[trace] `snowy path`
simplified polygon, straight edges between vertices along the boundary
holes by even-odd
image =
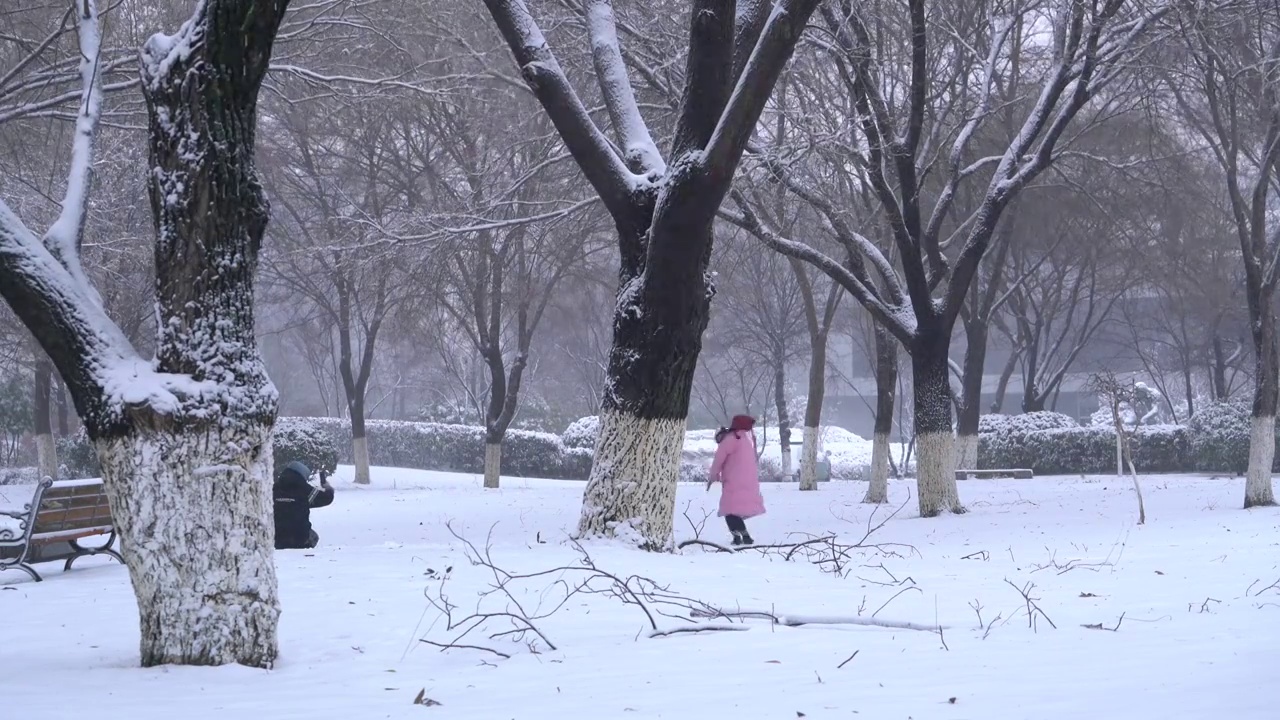
[[[964,482],[960,490],[972,513],[926,521],[914,517],[914,501],[875,538],[914,545],[920,556],[883,559],[887,571],[920,587],[893,600],[878,617],[930,624],[945,624],[946,651],[936,633],[860,627],[775,628],[752,622],[750,631],[636,640],[645,625],[639,611],[602,598],[576,598],[542,626],[559,648],[534,656],[518,643],[493,642],[510,660],[472,651],[438,652],[415,638],[445,639],[424,597],[429,571],[454,567],[448,593],[460,606],[472,602],[487,576],[466,564],[445,520],[479,543],[494,523],[493,558],[508,570],[535,571],[572,563],[577,555],[560,541],[575,522],[582,484],[504,479],[505,489],[485,494],[474,478],[375,468],[373,490],[340,484],[337,502],[312,514],[323,543],[314,553],[280,552],[282,661],[271,673],[238,668],[137,670],[137,631],[133,595],[123,568],[93,557],[66,575],[51,565],[41,585],[14,571],[0,576],[0,717],[206,720],[248,711],[274,719],[452,718],[539,720],[571,718],[838,718],[983,720],[1280,718],[1275,682],[1280,643],[1280,587],[1255,595],[1280,577],[1280,510],[1241,511],[1242,480],[1160,476],[1147,479],[1148,525],[1137,528],[1131,489],[1109,477]],[[802,563],[689,551],[683,556],[652,556],[604,544],[589,547],[598,567],[660,579],[682,595],[721,605],[809,615],[856,615],[865,598],[865,617],[898,592],[883,569],[860,568],[841,580]],[[861,538],[870,508],[857,504],[865,485],[835,483],[805,495],[790,485],[765,486],[769,515],[750,523],[758,541],[775,540],[792,531],[834,531],[851,541]],[[1056,631],[1043,618],[1030,630],[1023,600],[1005,581],[1029,583]],[[697,519],[716,499],[691,485],[680,489],[678,514],[691,502]],[[981,602],[984,622],[1004,614],[985,640],[969,602]],[[1060,572],[1047,563],[1056,562],[1112,563]],[[1114,624],[1125,613],[1118,633],[1085,629],[1083,623]],[[420,689],[441,705],[426,708],[411,704]],[[910,484],[891,484],[895,505],[906,499]],[[725,532],[713,516],[704,537],[720,540]],[[678,537],[690,536],[689,523],[677,518]]]

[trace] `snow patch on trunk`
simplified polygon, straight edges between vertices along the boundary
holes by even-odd
[[[41,479],[48,478],[56,480],[59,475],[59,470],[55,438],[50,433],[42,433],[35,436],[34,441],[37,451],[38,472]]]
[[[241,664],[261,668],[271,668],[278,654],[276,627],[280,610],[275,573],[271,483],[272,450],[269,426],[237,424],[234,430],[216,426],[197,430],[169,429],[162,433],[147,432],[95,442],[116,526],[137,599],[141,634],[141,664],[146,667],[168,664],[197,665]]]
[[[954,436],[950,431],[920,433],[917,437],[917,481],[919,506],[921,517],[934,517],[946,511],[960,513],[965,509],[960,505],[955,477],[954,446]]]
[[[662,551],[671,548],[676,487],[686,424],[686,418],[647,419],[617,410],[608,410],[601,414],[601,429],[597,441],[592,471],[585,490],[578,532],[581,537],[624,537],[644,549]]]
[[[816,467],[820,439],[819,428],[813,427],[804,427],[802,435],[803,439],[799,489],[803,491],[817,490],[817,478]]]
[[[956,437],[955,451],[956,461],[956,468],[963,469],[977,469],[977,459],[979,439],[978,435],[971,435],[961,434]]]
[[[1249,460],[1245,493],[1244,508],[1275,505],[1272,481],[1272,467],[1276,450],[1275,435],[1275,416],[1259,417],[1251,417],[1251,430]]]
[[[485,447],[484,470],[484,487],[490,489],[495,489],[500,487],[500,477],[502,458],[502,445],[499,443],[488,443]]]
[[[888,433],[876,433],[873,438],[872,458],[869,484],[867,492],[863,500],[864,503],[881,504],[888,502],[888,488],[890,440]]]
[[[353,482],[356,484],[366,485],[370,484],[370,458],[367,437],[353,438],[352,446],[355,469],[355,473]]]

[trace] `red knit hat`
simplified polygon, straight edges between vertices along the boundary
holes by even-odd
[[[733,417],[730,425],[730,429],[736,431],[752,431],[756,420],[752,417],[747,415],[738,415]]]

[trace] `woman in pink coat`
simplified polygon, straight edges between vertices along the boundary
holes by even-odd
[[[745,525],[745,519],[764,514],[765,509],[759,483],[755,438],[753,434],[754,418],[744,415],[734,416],[729,428],[717,434],[718,445],[715,457],[709,473],[707,486],[708,492],[714,482],[722,482],[722,493],[719,505],[719,516],[724,517],[733,537],[732,545],[750,545],[754,543]]]

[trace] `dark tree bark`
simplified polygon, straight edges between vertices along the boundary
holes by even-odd
[[[271,514],[271,433],[278,397],[266,374],[254,337],[253,276],[269,210],[253,166],[257,97],[287,0],[205,0],[176,36],[151,37],[141,53],[142,87],[149,113],[150,197],[156,224],[157,354],[153,364],[142,358],[106,315],[79,267],[79,247],[100,95],[96,69],[98,35],[95,3],[77,4],[84,86],[64,214],[42,243],[0,202],[0,292],[38,340],[65,381],[102,463],[104,480],[139,607],[142,665],[178,664],[271,666],[277,655],[278,607]]]
[[[888,502],[887,487],[890,465],[890,441],[892,436],[898,379],[898,341],[878,322],[874,327],[875,376],[877,394],[873,434],[873,455],[868,490],[862,502],[879,504]]]
[[[671,544],[675,486],[692,382],[714,289],[707,273],[715,214],[729,187],[743,151],[778,78],[818,0],[781,0],[776,11],[764,0],[744,0],[741,10],[733,0],[693,0],[684,88],[668,164],[659,153],[640,114],[618,46],[612,4],[607,0],[592,0],[585,4],[594,62],[607,110],[619,140],[620,155],[592,120],[523,3],[518,0],[484,0],[526,80],[615,222],[619,237],[620,274],[602,422],[593,468],[585,491],[579,534],[586,536],[633,532],[642,548],[665,549]]]

